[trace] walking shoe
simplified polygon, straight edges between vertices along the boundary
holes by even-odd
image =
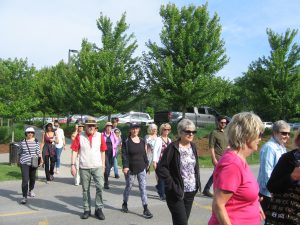
[[[95,210],[95,216],[100,220],[105,220],[105,217],[103,213],[101,208],[99,208]]]
[[[27,198],[26,197],[22,197],[24,198],[19,202],[22,204],[26,204],[27,202]]]
[[[59,170],[55,170],[57,171],[54,173],[59,174]]]
[[[104,189],[109,189],[109,186],[106,182],[104,185]]]
[[[54,176],[52,175],[50,175],[50,179],[49,177],[50,181],[52,181],[54,180]]]
[[[213,194],[208,190],[204,190],[202,193],[204,196],[212,198],[213,196]]]
[[[115,175],[115,178],[118,179],[121,177],[119,175]]]
[[[143,217],[147,219],[149,219],[153,217],[153,216],[149,210],[148,208],[145,208],[143,212]]]
[[[166,196],[164,195],[160,195],[159,199],[160,197],[160,201],[161,199],[162,201],[166,200]]]
[[[89,219],[87,218],[91,215],[91,211],[83,211],[85,212],[81,215],[81,219]]]
[[[36,195],[33,191],[29,191],[28,194],[29,197],[35,197]]]
[[[125,201],[122,205],[122,212],[127,213],[128,211],[127,203]]]

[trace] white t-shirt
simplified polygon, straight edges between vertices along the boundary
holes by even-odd
[[[55,148],[62,148],[63,146],[64,141],[63,143],[63,141],[65,138],[63,129],[59,128],[57,128],[56,133],[56,137],[58,140],[58,144],[54,145],[57,147]]]

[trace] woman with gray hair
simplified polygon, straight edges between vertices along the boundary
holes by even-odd
[[[260,225],[260,220],[264,219],[264,214],[260,206],[258,197],[259,189],[258,184],[253,174],[250,169],[246,160],[252,153],[258,150],[258,143],[260,142],[262,133],[264,130],[264,126],[260,118],[253,113],[247,112],[244,112],[234,115],[232,119],[225,130],[229,143],[230,149],[225,152],[216,167],[213,175],[214,185],[214,197],[212,205],[212,215],[208,224],[211,225],[227,224],[238,225]]]
[[[274,168],[282,154],[286,153],[286,149],[285,145],[289,139],[290,132],[290,128],[289,124],[282,120],[280,120],[275,122],[272,128],[272,135],[270,139],[262,147],[260,151],[260,165],[258,177],[259,188],[260,188],[259,194],[262,198],[261,205],[265,213],[271,200],[271,195],[267,188],[267,183],[271,176],[271,174]]]
[[[169,144],[157,166],[156,172],[159,179],[164,180],[165,186],[166,201],[172,216],[173,225],[187,225],[195,194],[201,186],[200,181],[198,158],[196,147],[193,141],[194,136],[197,132],[194,123],[188,119],[182,119],[178,124],[177,128],[179,137],[176,141]]]
[[[153,160],[153,152],[155,143],[158,136],[157,135],[157,125],[153,123],[148,126],[147,131],[148,134],[144,138],[146,146],[145,145],[148,161],[149,161],[149,165],[150,167]]]

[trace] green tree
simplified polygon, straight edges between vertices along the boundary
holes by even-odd
[[[169,4],[160,8],[160,14],[163,19],[163,28],[160,35],[162,46],[150,41],[146,44],[149,49],[148,54],[144,54],[144,71],[146,75],[145,84],[145,88],[168,102],[170,107],[179,109],[185,112],[187,107],[204,104],[214,99],[219,97],[218,93],[223,91],[224,86],[218,86],[223,79],[216,77],[216,73],[229,61],[225,53],[224,42],[221,38],[221,26],[219,22],[219,18],[216,13],[211,19],[206,5],[196,7],[192,5],[179,9],[173,4]]]
[[[132,56],[137,47],[136,41],[133,34],[127,35],[128,26],[125,20],[126,16],[124,13],[114,27],[109,18],[101,14],[97,22],[97,26],[102,35],[101,42],[102,46],[99,48],[96,44],[90,43],[86,40],[83,40],[81,49],[75,64],[78,69],[73,80],[76,84],[78,90],[76,98],[83,102],[86,109],[93,108],[94,112],[109,114],[117,111],[128,110],[128,106],[137,94],[139,89],[139,83],[141,79],[141,72],[138,63],[139,58]]]
[[[295,36],[297,35],[297,30],[293,30],[287,29],[284,34],[279,34],[274,32],[270,29],[267,29],[268,40],[271,48],[270,56],[266,57],[264,56],[251,63],[247,71],[243,77],[239,79],[237,84],[241,87],[248,103],[256,113],[257,113],[265,120],[269,120],[288,119],[297,113],[297,109],[299,109],[300,91],[300,72],[299,68],[300,50],[300,46],[296,43],[294,43]]]
[[[35,95],[36,85],[34,77],[36,71],[34,67],[28,65],[27,60],[19,59],[6,59],[0,59],[0,84],[1,82],[0,91],[0,116],[5,117],[13,118],[17,120],[29,118],[39,102]]]

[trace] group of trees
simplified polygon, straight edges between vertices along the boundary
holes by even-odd
[[[217,72],[227,64],[229,60],[225,50],[225,43],[221,36],[221,27],[217,13],[210,17],[207,4],[197,7],[192,5],[179,9],[173,4],[169,4],[160,8],[160,14],[163,20],[163,26],[160,35],[161,44],[154,43],[150,39],[146,44],[149,50],[140,56],[136,56],[137,42],[133,34],[128,34],[128,26],[125,13],[114,26],[109,17],[102,15],[96,20],[98,29],[101,34],[100,44],[92,43],[84,39],[78,54],[74,55],[67,64],[62,61],[56,65],[38,70],[22,59],[0,59],[0,116],[20,119],[29,118],[38,112],[46,114],[65,115],[76,113],[97,115],[133,110],[158,110],[171,108],[185,112],[187,107],[205,105],[212,106],[229,115],[243,110],[254,111],[265,120],[287,119],[298,116],[300,91],[300,75],[299,71],[300,47],[293,41],[298,31],[289,29],[283,34],[278,34],[267,28],[267,34],[271,50],[269,58],[264,56],[251,63],[247,71],[240,77],[232,81],[216,76]]]

